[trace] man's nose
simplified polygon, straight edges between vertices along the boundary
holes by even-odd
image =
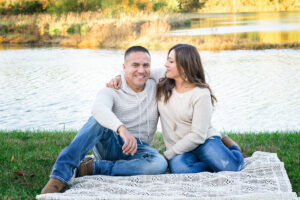
[[[144,73],[145,71],[144,67],[143,66],[139,66],[138,69],[138,73]]]

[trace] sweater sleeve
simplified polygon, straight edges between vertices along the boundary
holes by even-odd
[[[114,101],[113,94],[113,89],[107,88],[103,88],[105,89],[100,90],[92,107],[92,115],[96,120],[97,122],[103,126],[116,132],[119,127],[119,126],[123,125],[123,124],[112,111]]]
[[[181,139],[177,141],[175,145],[165,152],[164,153],[164,154],[169,160],[176,155],[191,151],[200,145],[204,143],[207,137],[207,133],[210,125],[212,114],[212,107],[211,98],[209,92],[202,95],[197,99],[195,101],[193,105],[193,116],[191,128],[190,132]]]
[[[150,77],[148,78],[155,80],[156,83],[158,83],[161,78],[165,77],[166,69],[166,68],[161,67],[159,68],[151,68],[150,73]]]

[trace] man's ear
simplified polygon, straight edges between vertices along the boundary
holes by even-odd
[[[123,66],[123,70],[125,73],[125,68],[126,68],[125,64],[121,65]]]

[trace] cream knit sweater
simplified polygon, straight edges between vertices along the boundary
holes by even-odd
[[[156,87],[156,82],[150,79],[146,81],[145,87],[143,91],[138,93],[134,92],[127,84],[125,80],[123,73],[122,76],[122,84],[121,89],[117,90],[110,88],[103,88],[98,94],[92,108],[92,116],[103,126],[116,132],[119,126],[124,125],[131,134],[135,137],[140,139],[148,144],[152,144],[153,140],[153,137],[157,127],[158,117],[157,105],[155,101]]]
[[[214,129],[211,124],[211,120],[213,111],[209,89],[196,87],[189,91],[184,93],[178,93],[174,88],[172,91],[172,95],[166,104],[164,103],[163,98],[158,102],[158,108],[160,115],[161,122],[165,145],[167,150],[163,154],[169,159],[173,158],[176,155],[191,151],[200,145],[204,143],[207,138],[214,136],[221,136],[219,132]],[[151,78],[154,78],[157,82],[164,74],[165,69],[155,70],[157,69],[151,71]]]

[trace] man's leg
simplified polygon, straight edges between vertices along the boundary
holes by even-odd
[[[97,174],[110,175],[114,176],[116,175],[123,176],[134,175],[157,174],[161,174],[165,172],[167,168],[167,163],[163,156],[155,149],[143,142],[141,143],[138,139],[137,142],[138,146],[137,151],[134,156],[124,154],[121,149],[123,144],[122,138],[118,134],[118,140],[115,142],[118,142],[120,153],[119,159],[115,159],[118,156],[112,157],[110,151],[106,150],[109,148],[106,142],[101,142],[101,148],[97,148],[98,151],[95,154],[97,158],[97,154],[101,155],[101,159],[95,159],[92,164],[93,168],[93,174]]]
[[[49,191],[53,191],[50,187],[56,184],[61,182],[60,186],[61,185],[66,185],[70,180],[74,173],[74,169],[79,166],[80,162],[84,157],[93,147],[99,140],[107,134],[109,130],[103,127],[91,116],[88,121],[81,129],[73,140],[68,147],[65,148],[59,155],[52,169],[51,176],[50,174],[51,179],[50,180],[47,184],[42,191],[42,193],[48,193]],[[58,190],[62,189],[59,186]],[[53,180],[56,182],[52,184]],[[51,183],[49,187],[49,183]],[[60,191],[55,191],[58,192]]]

